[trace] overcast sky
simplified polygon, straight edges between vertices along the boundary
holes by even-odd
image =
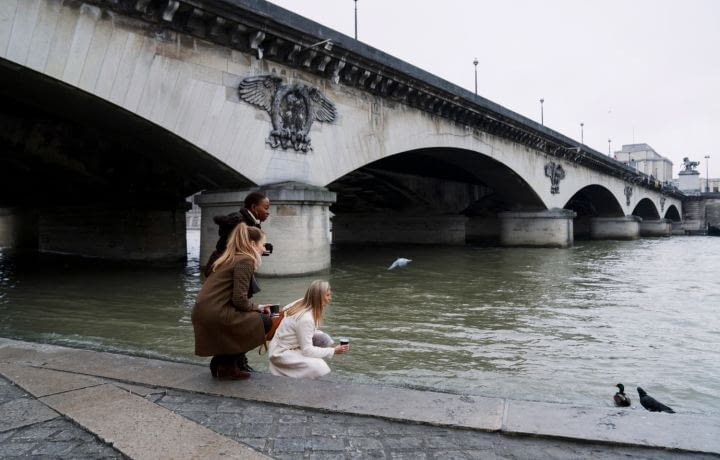
[[[720,143],[716,140],[720,132],[720,0],[358,0],[358,36],[359,40],[472,91],[474,87],[473,58],[478,57],[478,94],[530,118],[540,121],[540,98],[544,98],[544,118],[546,126],[580,141],[580,122],[584,123],[584,142],[593,148],[607,154],[609,138],[613,150],[619,150],[622,144],[646,143],[673,162],[675,178],[685,155],[700,162],[701,177],[705,177],[705,155],[709,155],[710,177],[720,177]],[[354,0],[271,0],[276,4],[350,36],[354,36]]]

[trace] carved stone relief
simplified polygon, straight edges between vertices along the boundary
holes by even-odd
[[[551,182],[551,188],[550,190],[551,194],[559,194],[559,182],[565,178],[565,172],[561,164],[557,164],[551,161],[544,166],[545,171],[545,175],[550,178]]]
[[[331,122],[335,120],[337,115],[335,106],[319,89],[302,84],[281,85],[282,79],[274,75],[263,75],[245,78],[239,83],[238,92],[240,99],[266,110],[270,114],[273,127],[266,142],[273,148],[290,149],[305,153],[312,149],[309,133],[314,119],[321,122]]]
[[[631,186],[625,186],[624,191],[624,193],[626,197],[626,202],[627,206],[630,206],[632,194],[633,194],[633,187]]]

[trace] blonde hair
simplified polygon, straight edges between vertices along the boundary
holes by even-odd
[[[323,299],[325,295],[330,289],[330,285],[327,281],[321,280],[315,280],[310,285],[305,294],[304,298],[297,301],[286,310],[285,314],[291,316],[297,314],[301,315],[311,311],[315,325],[319,326],[323,316],[324,310]]]
[[[225,250],[214,263],[212,269],[213,272],[225,264],[234,264],[236,257],[241,256],[247,256],[252,259],[257,269],[259,256],[254,248],[253,243],[261,242],[264,238],[264,232],[258,228],[248,226],[244,223],[240,223],[233,229],[228,238]]]

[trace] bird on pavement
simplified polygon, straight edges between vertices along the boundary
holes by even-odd
[[[616,406],[621,407],[628,407],[631,405],[631,401],[629,397],[624,393],[624,386],[622,383],[618,383],[616,386],[620,391],[616,392],[613,398]]]
[[[640,398],[640,402],[643,407],[649,411],[654,412],[659,412],[676,413],[673,409],[661,403],[652,397],[647,394],[641,387],[636,387]]]
[[[402,258],[400,257],[394,261],[388,269],[389,270],[396,268],[404,267],[412,261],[411,259]]]

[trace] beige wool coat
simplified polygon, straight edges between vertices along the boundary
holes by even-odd
[[[313,335],[317,331],[311,311],[284,317],[273,338],[269,345],[269,369],[272,374],[298,378],[314,379],[330,373],[330,368],[323,358],[331,359],[334,354],[334,348],[324,348],[313,346]]]
[[[227,264],[219,268],[207,278],[199,293],[191,316],[195,335],[195,355],[203,356],[225,355],[243,353],[253,349],[264,343],[265,336],[262,319],[256,305],[252,303],[248,297],[248,292],[255,268],[253,259],[247,256],[239,256],[233,265]]]

